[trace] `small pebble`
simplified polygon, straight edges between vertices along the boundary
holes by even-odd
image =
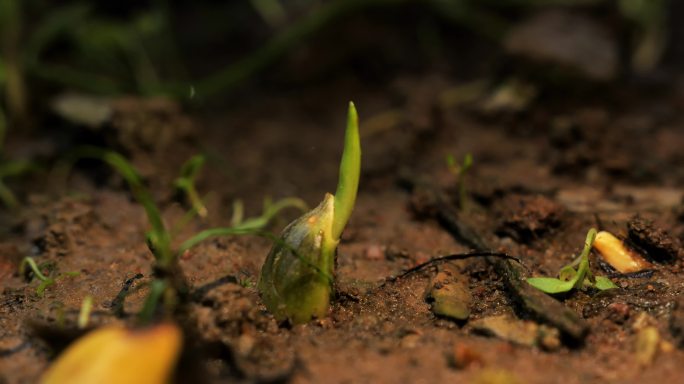
[[[385,253],[383,247],[376,244],[372,245],[371,245],[366,248],[366,258],[370,260],[380,260],[384,258]]]
[[[453,354],[452,358],[454,367],[458,369],[462,369],[467,368],[471,366],[480,366],[484,365],[484,360],[482,356],[479,351],[470,346],[466,344],[455,344],[453,350]]]
[[[609,313],[608,318],[614,322],[620,324],[624,323],[630,316],[630,308],[628,304],[621,302],[611,303],[608,307]]]

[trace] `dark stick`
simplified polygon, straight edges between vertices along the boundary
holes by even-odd
[[[507,288],[512,296],[524,311],[532,315],[539,320],[555,327],[575,341],[581,341],[586,335],[588,331],[588,325],[573,311],[558,301],[526,283],[524,279],[524,272],[520,264],[513,262],[509,259],[497,257],[486,257],[486,259],[504,279]],[[435,217],[444,228],[458,241],[480,252],[489,252],[490,247],[478,233],[460,219],[459,213],[442,193],[437,188],[426,182],[417,180],[414,176],[403,176],[400,182],[411,191],[417,188],[423,189],[434,207]]]

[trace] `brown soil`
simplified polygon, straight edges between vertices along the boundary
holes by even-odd
[[[335,186],[346,100],[354,97],[363,122],[390,109],[410,111],[402,122],[363,135],[364,170],[358,203],[339,248],[336,299],[328,317],[295,327],[278,324],[262,305],[254,286],[270,243],[257,237],[230,237],[207,241],[183,255],[180,265],[193,289],[202,291],[190,305],[188,328],[202,357],[199,365],[210,382],[412,382],[491,382],[493,375],[506,383],[683,382],[684,305],[676,305],[684,287],[680,241],[684,240],[682,201],[684,182],[684,116],[677,113],[684,103],[680,95],[642,96],[638,90],[622,90],[599,100],[536,103],[523,112],[488,114],[467,108],[438,108],[430,102],[402,104],[411,95],[400,94],[390,100],[386,93],[348,82],[291,94],[263,93],[254,101],[235,103],[220,114],[199,114],[192,119],[202,134],[166,134],[167,143],[160,148],[128,143],[142,138],[123,134],[105,139],[126,151],[147,178],[169,224],[179,220],[185,209],[168,191],[180,165],[189,155],[203,150],[210,158],[197,187],[207,195],[209,218],[192,222],[178,239],[204,227],[229,225],[233,199],[245,199],[247,214],[255,215],[263,197],[300,196],[313,206]],[[53,184],[28,190],[22,210],[3,214],[0,275],[4,286],[0,303],[0,383],[34,382],[54,357],[59,324],[71,330],[83,299],[88,293],[95,298],[92,326],[131,319],[147,293],[144,288],[127,297],[123,319],[112,314],[111,304],[126,280],[143,273],[142,281],[149,279],[153,259],[145,243],[146,217],[119,178],[104,168],[89,163],[78,166],[63,193]],[[590,331],[584,340],[546,349],[520,345],[474,331],[474,320],[504,314],[534,320],[513,301],[501,277],[482,258],[455,262],[468,280],[472,298],[469,321],[456,322],[433,314],[424,294],[437,270],[430,267],[396,280],[385,280],[432,257],[468,251],[420,206],[421,196],[407,192],[398,181],[402,171],[421,176],[457,199],[456,180],[443,161],[449,152],[460,158],[470,152],[476,160],[466,181],[472,204],[462,218],[496,249],[519,257],[533,276],[551,276],[580,252],[588,228],[597,227],[632,239],[653,259],[654,271],[637,276],[617,276],[603,269],[597,254],[590,257],[595,275],[611,275],[621,289],[606,292],[578,291],[559,299],[588,323]],[[17,273],[19,260],[27,254],[54,266],[53,275],[63,276],[40,297],[36,295],[37,281],[28,282]],[[635,352],[636,333],[646,325],[656,326],[663,340],[652,362],[638,364]],[[125,123],[158,126],[139,116],[146,111],[125,106],[120,113],[136,114]],[[297,212],[288,212],[272,228],[278,232]],[[41,186],[42,174],[23,187]],[[415,78],[415,84],[432,79]]]

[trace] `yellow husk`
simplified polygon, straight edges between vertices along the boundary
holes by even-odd
[[[164,323],[151,327],[138,330],[130,330],[120,326],[107,326],[93,331],[82,337],[68,347],[48,369],[39,382],[45,384],[69,383],[74,384],[113,384],[117,383],[134,384],[157,384],[168,383],[179,354],[182,342],[182,332],[176,324]]]

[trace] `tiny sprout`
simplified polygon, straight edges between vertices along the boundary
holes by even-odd
[[[321,203],[315,208],[289,224],[283,231],[279,240],[275,242],[263,265],[257,287],[266,306],[280,322],[287,319],[294,323],[304,323],[315,317],[322,318],[327,314],[332,293],[336,251],[340,236],[350,217],[355,204],[360,176],[361,153],[357,113],[354,104],[350,103],[338,184],[335,196],[327,193]]]
[[[25,268],[28,266],[34,277],[41,281],[41,282],[36,289],[36,294],[40,297],[44,296],[44,293],[47,288],[55,283],[55,279],[44,275],[40,268],[32,257],[25,257],[20,264],[19,269],[20,275],[25,276],[30,271]]]
[[[93,306],[93,298],[91,295],[87,295],[84,299],[82,303],[78,318],[77,324],[79,329],[85,329],[88,325]]]
[[[612,289],[618,287],[607,278],[602,276],[593,276],[589,267],[589,260],[588,256],[597,234],[597,230],[593,228],[589,230],[586,238],[584,248],[580,256],[570,264],[562,268],[559,272],[559,278],[540,277],[536,277],[525,279],[529,284],[545,293],[554,294],[567,292],[573,289],[580,289],[586,287],[593,287],[600,290]]]
[[[463,162],[459,165],[452,154],[447,154],[446,161],[449,171],[457,177],[458,188],[459,192],[459,206],[461,210],[466,210],[468,206],[468,196],[465,183],[465,175],[472,166],[473,162],[473,156],[469,153],[464,156]]]
[[[649,268],[650,264],[638,255],[635,251],[630,248],[622,241],[610,233],[605,231],[601,231],[597,235],[595,240],[593,246],[601,254],[602,258],[616,270],[621,273],[630,273],[637,272]]]
[[[208,213],[207,209],[201,199],[195,185],[196,178],[205,162],[205,156],[201,155],[195,155],[188,160],[181,168],[180,175],[174,182],[175,186],[186,195],[189,202],[194,212],[202,218],[206,217]]]

